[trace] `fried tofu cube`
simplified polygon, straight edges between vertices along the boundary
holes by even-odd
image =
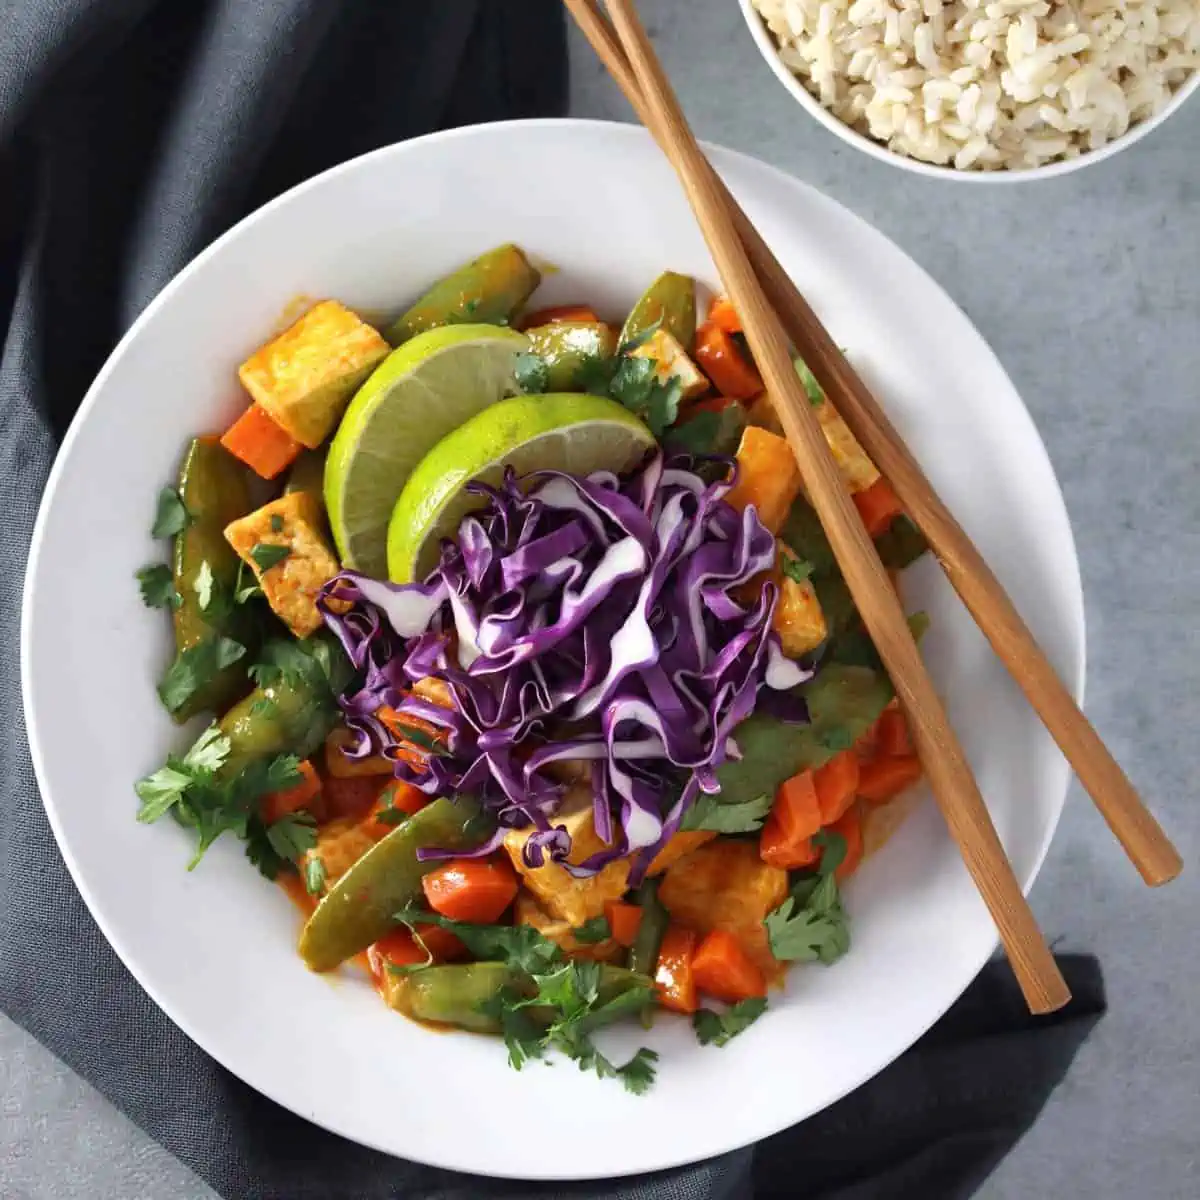
[[[573,936],[573,928],[570,923],[547,912],[532,894],[522,889],[517,896],[514,910],[516,923],[531,926],[548,939],[554,942],[566,953],[573,957],[601,961],[612,961],[623,949],[614,939],[608,938],[596,943],[581,943]]]
[[[817,417],[840,473],[852,494],[866,490],[880,478],[880,473],[844,421],[829,402],[825,401],[813,410]]]
[[[576,877],[560,863],[544,861],[542,866],[533,869],[525,863],[522,851],[532,829],[511,830],[505,837],[504,846],[524,885],[551,916],[567,922],[570,928],[577,928],[590,919],[603,915],[605,903],[622,897],[628,889],[630,866],[628,860],[613,861],[592,877]],[[605,847],[596,833],[592,816],[592,795],[589,788],[577,787],[568,792],[553,824],[564,826],[572,838],[572,847],[568,860],[577,865]]]
[[[226,539],[253,571],[271,608],[297,637],[307,637],[322,625],[322,617],[316,606],[316,597],[321,588],[340,571],[339,562],[320,531],[320,511],[316,499],[310,493],[296,492],[285,495],[227,526],[224,532]]]
[[[817,648],[829,634],[823,611],[811,579],[798,581],[787,575],[783,568],[783,560],[796,558],[788,546],[779,541],[776,567],[772,577],[780,591],[773,619],[773,628],[779,634],[783,652],[792,657],[799,657]]]
[[[646,873],[651,876],[660,875],[682,858],[718,836],[714,831],[706,830],[677,831],[654,858]]]
[[[782,424],[778,416],[769,391],[765,390],[750,402],[747,411],[747,420],[748,424],[765,429],[780,436],[784,435]]]
[[[328,891],[352,866],[377,843],[359,819],[351,817],[335,819],[320,827],[315,845],[303,853],[299,865],[302,876],[306,877],[308,866],[313,859],[320,859],[324,874],[324,890]]]
[[[678,340],[666,330],[658,329],[646,341],[630,352],[632,357],[651,359],[656,362],[656,374],[663,384],[672,378],[678,380],[682,388],[682,400],[694,399],[708,391],[710,385],[708,379],[692,360]]]
[[[251,355],[238,369],[240,380],[257,403],[295,440],[315,450],[333,430],[350,398],[371,372],[390,352],[390,347],[379,332],[337,301],[328,300],[318,303],[283,332]]]
[[[775,980],[780,976],[781,967],[770,951],[763,920],[788,894],[787,872],[762,862],[756,843],[721,838],[702,846],[672,865],[665,874],[659,888],[659,899],[674,919],[704,934],[718,928],[734,934],[763,971]]]

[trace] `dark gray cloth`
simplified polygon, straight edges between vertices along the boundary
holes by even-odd
[[[1077,1000],[1065,1013],[1041,1022],[1028,1018],[1004,966],[992,966],[938,1028],[877,1080],[817,1118],[750,1151],[651,1179],[574,1187],[504,1184],[451,1175],[386,1158],[315,1129],[242,1085],[200,1052],[151,1004],[101,937],[70,881],[47,826],[32,776],[20,708],[18,646],[20,591],[34,514],[57,442],[102,360],[142,307],[189,258],[240,216],[307,175],[382,144],[455,123],[561,112],[566,93],[562,13],[554,0],[0,0],[0,522],[0,717],[0,1006],[230,1200],[382,1200],[386,1197],[614,1196],[642,1200],[709,1200],[748,1195],[860,1200],[967,1196],[1031,1122],[1105,1004],[1099,970],[1091,959],[1062,960]]]

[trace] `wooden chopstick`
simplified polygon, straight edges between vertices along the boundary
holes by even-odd
[[[820,427],[807,402],[791,360],[787,335],[764,295],[733,224],[723,196],[684,118],[630,0],[608,0],[609,12],[652,121],[684,187],[729,295],[740,313],[747,339],[773,398],[815,508],[829,539],[853,598],[908,715],[915,742],[931,787],[965,862],[993,918],[1029,1007],[1034,1012],[1049,1012],[1065,1004],[1071,995],[1016,880],[965,758],[927,674],[893,588],[844,485]]]
[[[943,503],[864,382],[854,370],[739,205],[709,166],[761,285],[793,343],[849,427],[891,485],[910,516],[923,533],[951,583],[995,651],[1049,731],[1144,881],[1154,887],[1174,879],[1182,869],[1182,858],[1070,694],[981,554]],[[611,28],[593,0],[564,0],[578,24],[643,123],[653,131],[640,86]]]

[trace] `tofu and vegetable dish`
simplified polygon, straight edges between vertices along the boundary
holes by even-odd
[[[893,802],[921,776],[903,716],[814,512],[730,302],[670,270],[656,278],[627,315],[533,302],[542,275],[520,248],[506,244],[441,279],[385,329],[328,298],[248,356],[237,371],[250,403],[226,430],[198,434],[158,499],[151,532],[169,551],[138,574],[144,603],[171,615],[176,649],[157,690],[175,722],[212,721],[192,743],[135,785],[143,823],[169,816],[193,836],[195,864],[222,834],[241,839],[250,863],[302,905],[299,954],[314,972],[361,966],[389,1007],[417,1021],[497,1035],[514,1065],[559,1054],[638,1093],[653,1083],[657,1056],[650,1048],[613,1062],[594,1041],[604,1025],[684,1013],[701,1043],[722,1046],[759,1018],[791,963],[833,964],[851,945],[840,889],[902,810]],[[895,580],[926,548],[887,484],[798,359],[797,368],[858,510]]]

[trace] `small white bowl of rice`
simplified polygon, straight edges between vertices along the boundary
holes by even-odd
[[[1200,0],[739,0],[752,35],[774,73],[803,107],[846,142],[880,159],[924,175],[980,182],[1004,182],[1060,175],[1105,158],[1145,136],[1181,106],[1200,84]]]

